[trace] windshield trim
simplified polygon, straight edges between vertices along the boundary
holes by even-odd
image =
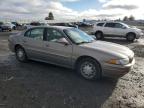
[[[64,29],[63,31],[64,33],[72,43],[77,45],[78,44],[74,42],[66,32],[67,29]]]

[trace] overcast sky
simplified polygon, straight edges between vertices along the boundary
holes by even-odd
[[[47,16],[49,12],[53,12],[55,19],[84,19],[82,18],[91,19],[103,19],[108,18],[106,19],[117,18],[122,18],[126,15],[128,16],[132,15],[135,16],[136,19],[144,19],[144,0],[0,0],[0,13],[1,13],[0,17],[3,18],[14,18],[12,19],[18,18],[22,19],[22,18],[26,19],[27,18],[36,18],[43,19]]]

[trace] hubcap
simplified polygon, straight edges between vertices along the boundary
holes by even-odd
[[[132,40],[133,38],[133,36],[130,36],[129,39]]]
[[[129,35],[128,39],[129,37],[129,40],[133,40],[134,39],[134,35]]]
[[[101,34],[99,32],[97,35],[97,38],[101,38]]]
[[[81,67],[81,74],[86,78],[90,78],[94,77],[96,73],[96,69],[94,65],[93,64],[89,62],[86,62],[82,64]]]
[[[23,58],[24,54],[23,50],[19,49],[17,53],[17,55],[20,59]]]

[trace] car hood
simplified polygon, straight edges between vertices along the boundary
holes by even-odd
[[[108,54],[114,55],[120,58],[124,58],[127,57],[132,58],[134,55],[133,51],[131,50],[127,47],[117,44],[109,42],[101,41],[97,41],[90,43],[86,44],[82,44],[81,46],[87,48],[95,50],[97,50],[101,51],[105,53],[110,53]]]

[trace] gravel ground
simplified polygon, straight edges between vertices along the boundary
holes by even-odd
[[[100,81],[87,81],[80,77],[72,70],[56,66],[39,62],[30,61],[27,63],[21,63],[16,60],[14,54],[9,51],[7,43],[8,33],[0,33],[0,92],[0,108],[144,108],[144,39],[140,39],[132,43],[128,43],[124,40],[118,39],[104,39],[107,41],[118,43],[127,46],[132,49],[135,53],[136,63],[131,71],[127,74],[121,78],[117,79],[109,78],[104,78]]]

